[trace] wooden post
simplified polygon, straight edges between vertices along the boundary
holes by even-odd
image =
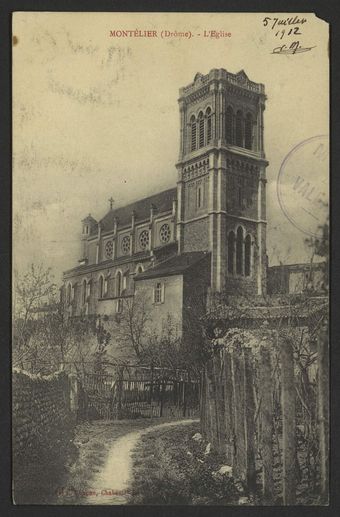
[[[187,401],[186,386],[186,382],[187,381],[183,380],[183,417],[187,416],[186,415],[186,407]]]
[[[254,378],[253,375],[252,352],[250,348],[245,348],[243,356],[244,362],[244,394],[245,400],[244,407],[244,411],[246,446],[246,477],[248,489],[253,493],[256,489],[256,479],[255,456],[255,409],[255,405],[253,387]]]
[[[240,357],[240,351],[235,349],[232,353],[232,372],[233,394],[233,407],[235,431],[235,461],[234,463],[236,475],[237,476],[244,480],[246,479],[246,454],[245,449],[246,445],[244,419],[244,365]]]
[[[294,505],[296,501],[296,410],[294,368],[294,358],[292,345],[288,339],[284,339],[279,342],[280,346],[281,356],[282,388],[282,409],[283,431],[282,443],[283,445],[283,505]]]
[[[122,377],[120,377],[117,383],[118,389],[118,395],[117,414],[117,418],[120,419],[122,418],[122,396],[123,382],[121,378]]]
[[[204,432],[206,436],[208,432],[209,423],[208,416],[208,390],[207,392],[208,387],[207,386],[206,372],[204,369],[203,376],[203,401],[204,421]]]
[[[164,388],[164,383],[162,380],[160,387],[160,417],[164,416],[163,415],[163,404]]]
[[[259,387],[260,401],[261,431],[261,450],[263,469],[263,497],[265,506],[273,504],[274,500],[273,462],[273,388],[272,373],[270,352],[267,347],[262,346],[260,350],[260,364]]]
[[[225,420],[225,429],[226,451],[226,459],[229,465],[233,466],[234,460],[234,429],[233,406],[233,386],[232,381],[231,360],[231,356],[230,352],[224,351],[224,402],[225,408],[224,412]]]
[[[214,395],[215,416],[216,426],[216,442],[215,444],[219,452],[224,452],[224,406],[222,403],[222,394],[221,379],[219,373],[221,370],[221,362],[220,357],[215,355],[213,358],[213,370],[214,388],[215,386]]]
[[[151,373],[150,390],[150,404],[152,407],[153,391],[153,378],[154,368],[152,364],[151,367]],[[152,415],[152,410],[151,413]]]
[[[204,370],[203,370],[200,375],[200,417],[201,433],[205,435],[206,429],[205,416],[205,404],[206,400],[205,383],[205,374]]]
[[[207,389],[208,399],[208,426],[209,428],[208,439],[213,445],[215,441],[216,427],[214,407],[214,388],[212,376],[211,371],[211,365],[210,361],[207,365],[206,374]]]
[[[208,366],[207,364],[206,373],[206,377],[207,399],[207,437],[208,441],[212,441],[213,431],[213,421],[212,414],[213,416],[212,407],[212,396],[213,398],[212,385],[211,380],[208,371]]]
[[[329,496],[328,492],[329,488],[328,478],[329,472],[329,358],[328,335],[328,320],[325,319],[318,334],[318,406],[319,428],[320,466],[320,477],[321,501],[323,504],[327,504]]]

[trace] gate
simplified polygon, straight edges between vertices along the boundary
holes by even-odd
[[[89,373],[84,376],[82,383],[82,390],[81,416],[90,419],[129,419],[145,417],[190,417],[199,415],[199,380],[191,379],[186,371],[172,370],[157,368],[134,366],[116,367],[114,373]]]

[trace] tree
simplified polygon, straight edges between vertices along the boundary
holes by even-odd
[[[111,339],[111,335],[109,331],[105,327],[102,322],[100,316],[97,320],[96,328],[97,346],[93,354],[94,356],[94,363],[93,368],[95,373],[105,373],[106,371],[107,348],[109,344]]]
[[[161,324],[153,325],[150,316],[150,301],[146,290],[139,293],[140,299],[136,306],[135,320],[139,323],[138,327],[141,337],[138,357],[140,362],[171,369],[184,369],[191,372],[194,376],[198,375],[210,354],[210,346],[205,335],[206,313],[206,294],[199,291],[193,291],[187,299],[183,308],[183,320],[179,321],[170,313],[166,314]]]
[[[16,275],[14,287],[13,326],[13,366],[28,370],[34,373],[50,374],[61,368],[83,375],[87,372],[100,369],[104,361],[107,346],[111,337],[101,324],[96,325],[95,319],[86,317],[75,320],[64,321],[60,301],[56,299],[57,289],[52,277],[50,268],[46,268],[42,265],[31,264],[28,270],[22,275]]]
[[[320,237],[310,237],[305,240],[306,245],[311,249],[311,272],[312,270],[312,266],[315,254],[316,255],[323,258],[325,262],[324,283],[325,290],[328,291],[329,275],[329,217],[327,217],[327,220],[322,224],[318,226],[319,233]]]
[[[116,328],[117,335],[122,347],[132,349],[138,361],[142,361],[149,336],[149,330],[148,325],[150,321],[150,297],[147,291],[143,289],[136,291],[135,295],[124,299],[123,304],[122,313],[118,315],[118,324]]]
[[[15,274],[13,305],[13,354],[15,359],[23,366],[26,356],[31,354],[30,342],[38,326],[37,319],[39,311],[47,307],[57,305],[56,295],[57,289],[52,277],[50,268],[46,268],[41,264],[31,264],[27,271],[22,275]]]

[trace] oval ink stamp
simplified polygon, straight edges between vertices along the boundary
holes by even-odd
[[[320,237],[320,226],[324,224],[327,218],[328,210],[329,168],[329,148],[328,135],[317,135],[301,142],[291,150],[282,163],[278,176],[277,189],[278,200],[284,214],[293,225],[305,234],[315,237]]]

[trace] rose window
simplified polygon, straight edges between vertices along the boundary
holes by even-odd
[[[128,236],[124,236],[121,242],[121,249],[123,253],[123,254],[127,254],[130,250],[130,237]]]
[[[113,255],[113,240],[112,242],[111,240],[107,242],[105,246],[105,254],[106,258],[111,259]]]
[[[140,248],[144,250],[148,247],[149,243],[149,233],[147,230],[143,230],[139,236],[139,242]]]
[[[160,239],[162,243],[166,243],[170,240],[171,232],[169,224],[163,224],[160,229]]]

